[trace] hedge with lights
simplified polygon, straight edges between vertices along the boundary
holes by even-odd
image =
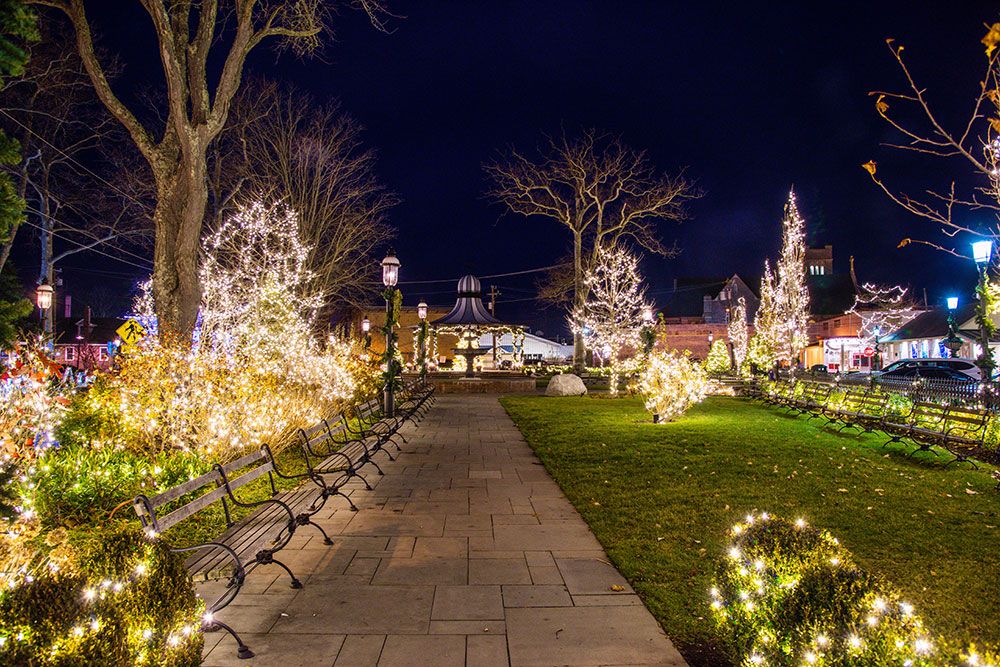
[[[892,666],[921,667],[952,665],[998,665],[997,656],[968,647],[962,649],[944,640],[933,638],[911,605],[884,579],[858,566],[847,549],[828,533],[808,526],[802,519],[792,522],[762,514],[750,514],[730,530],[731,545],[717,569],[714,585],[710,591],[712,616],[735,665],[870,667]]]
[[[180,558],[160,542],[147,540],[134,526],[107,530],[67,531],[63,529],[12,539],[8,532],[0,542],[0,560],[22,562],[17,571],[4,573],[0,594],[0,665],[156,665],[174,667],[200,664],[204,636],[198,631],[204,611],[203,602],[196,597]]]

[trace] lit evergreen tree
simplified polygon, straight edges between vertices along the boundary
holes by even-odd
[[[720,338],[715,340],[712,344],[705,362],[705,370],[711,374],[724,374],[731,370],[731,361],[728,348],[726,341]]]
[[[808,343],[809,294],[806,284],[805,261],[805,223],[798,211],[793,189],[789,194],[782,221],[783,243],[775,274],[775,292],[777,309],[775,349],[777,359],[794,363]]]
[[[769,260],[765,260],[764,274],[761,281],[760,290],[760,302],[754,320],[754,334],[748,345],[748,360],[760,369],[765,369],[773,366],[776,360],[776,350],[778,314],[776,288],[774,275],[771,270]]]
[[[745,299],[740,297],[735,308],[731,311],[727,334],[729,342],[732,347],[732,360],[735,365],[735,370],[738,374],[742,371],[748,352],[748,331],[746,305]]]

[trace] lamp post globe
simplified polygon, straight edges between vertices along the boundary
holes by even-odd
[[[361,329],[363,333],[368,334],[370,331],[370,326],[371,324],[369,319],[366,316],[361,323]]]
[[[45,278],[38,286],[36,289],[36,303],[39,309],[44,311],[50,308],[52,304],[54,290]]]
[[[386,257],[381,261],[383,284],[388,288],[394,288],[398,282],[399,270],[401,265],[399,260],[395,255],[394,251],[390,250]]]
[[[958,297],[949,297],[946,299],[948,311],[953,311],[957,309],[959,301]]]
[[[642,319],[645,324],[648,325],[652,323],[654,319],[652,306],[645,306],[642,311]]]
[[[417,312],[419,320],[426,320],[427,316],[428,306],[425,302],[421,301],[417,307]]]

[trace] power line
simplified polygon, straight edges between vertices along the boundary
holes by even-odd
[[[152,266],[143,266],[99,250],[95,247],[88,247],[83,244],[76,241],[59,235],[54,232],[51,232],[36,224],[26,219],[23,223],[47,233],[51,233],[55,237],[84,249],[104,256],[124,264],[130,265],[148,271],[152,270]]]
[[[89,236],[100,244],[104,244],[113,250],[148,263],[148,258],[115,246],[111,245],[110,240],[104,240],[94,237],[90,232],[74,228],[64,221],[30,207],[26,207],[27,210],[41,216],[45,216],[57,223],[72,228],[72,231]],[[64,237],[59,237],[64,240],[68,240]],[[56,232],[52,232],[54,236]],[[92,247],[87,249],[94,249]]]
[[[36,132],[13,116],[6,109],[0,109],[0,112],[23,129],[66,158],[70,162],[74,164],[126,198],[130,199],[140,205],[144,204],[134,196],[121,190],[121,189],[78,161],[72,156],[50,142],[44,137]]]

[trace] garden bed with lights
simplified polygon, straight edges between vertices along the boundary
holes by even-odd
[[[945,468],[946,459],[922,452],[909,459],[901,446],[880,447],[885,438],[832,433],[805,421],[738,399],[712,396],[673,423],[653,424],[640,399],[596,400],[588,398],[507,397],[501,400],[532,447],[667,632],[693,666],[733,664],[733,633],[720,631],[710,592],[728,573],[720,572],[734,543],[733,526],[749,513],[768,512],[793,519],[800,517],[838,539],[846,555],[835,556],[854,564],[894,600],[911,605],[926,627],[926,641],[943,652],[945,645],[1000,647],[1000,630],[992,620],[1000,614],[1000,594],[990,573],[1000,571],[1000,495],[988,470]],[[804,554],[827,553],[811,543]],[[744,628],[776,627],[758,620]],[[820,660],[815,664],[843,664]]]

